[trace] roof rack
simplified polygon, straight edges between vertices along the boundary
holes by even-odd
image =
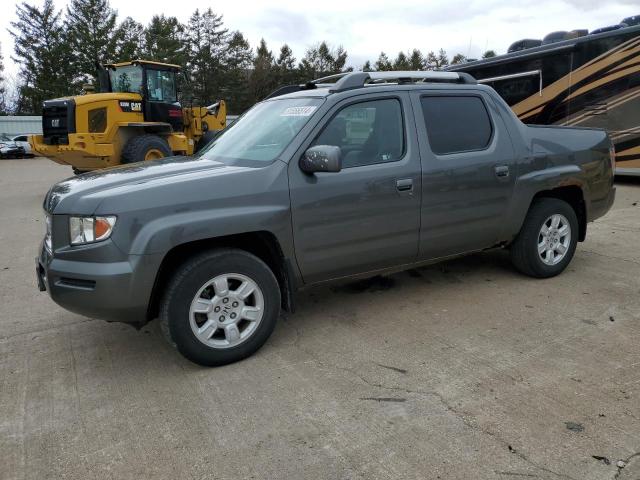
[[[345,72],[324,77],[299,85],[291,85],[280,87],[265,98],[270,98],[298,91],[315,89],[321,87],[329,87],[330,94],[363,87],[367,85],[419,83],[446,83],[477,84],[476,78],[465,72],[421,71],[381,71],[379,72]]]
[[[325,77],[309,82],[317,86],[333,80],[335,82],[331,87],[330,92],[334,93],[351,89],[364,87],[365,85],[387,83],[412,83],[416,82],[421,83],[450,83],[477,84],[477,81],[470,75],[464,72],[421,71],[381,71],[377,72],[346,72]]]
[[[450,75],[456,72],[432,71],[382,71],[380,72],[368,72],[370,77],[374,81],[384,80],[386,81],[395,79],[405,81],[409,80],[414,81],[416,80],[424,82],[443,82],[462,83],[475,84],[476,82],[472,76],[468,75]]]

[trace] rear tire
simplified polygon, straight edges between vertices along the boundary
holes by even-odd
[[[216,137],[219,132],[215,131],[207,131],[207,132],[203,134],[201,138],[197,142],[195,151],[196,153],[200,151],[204,148]]]
[[[131,138],[126,144],[122,151],[121,158],[121,163],[126,164],[142,161],[163,158],[172,156],[173,154],[166,140],[156,135],[148,134]]]
[[[280,289],[274,274],[262,260],[247,252],[236,249],[222,249],[205,252],[187,260],[175,273],[169,283],[160,306],[160,321],[167,326],[171,339],[184,356],[195,363],[205,366],[217,366],[232,363],[250,356],[264,344],[273,331],[280,313]]]
[[[579,223],[574,209],[567,202],[554,198],[542,198],[534,201],[528,212],[523,225],[510,250],[511,260],[516,269],[527,275],[538,278],[546,278],[558,275],[566,268],[574,255],[579,234]]]

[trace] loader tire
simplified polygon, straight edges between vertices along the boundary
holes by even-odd
[[[174,155],[166,140],[156,135],[148,134],[138,136],[130,139],[122,150],[121,159],[121,163],[126,164],[148,160],[154,160],[167,157]]]
[[[197,141],[195,152],[199,152],[203,149],[216,137],[219,132],[220,131],[208,131]]]

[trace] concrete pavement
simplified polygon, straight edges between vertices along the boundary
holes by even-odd
[[[70,170],[43,159],[0,161],[0,479],[206,479],[498,479],[521,478],[566,479],[639,479],[640,473],[640,182],[619,183],[615,209],[589,227],[587,242],[580,244],[571,266],[561,277],[537,281],[514,272],[504,251],[489,252],[387,277],[310,290],[299,295],[297,313],[283,318],[271,339],[256,355],[242,362],[217,369],[201,368],[187,361],[165,342],[156,320],[139,331],[127,326],[89,319],[62,310],[36,288],[33,259],[44,230],[41,202],[48,185],[70,175]]]

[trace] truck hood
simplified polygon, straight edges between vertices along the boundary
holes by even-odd
[[[62,181],[52,186],[45,198],[43,206],[48,213],[69,214],[73,213],[89,215],[93,213],[102,199],[111,191],[132,188],[140,188],[144,185],[161,182],[169,178],[194,174],[198,176],[220,176],[246,169],[250,167],[230,166],[214,160],[194,157],[171,157],[163,159],[136,163],[85,173]]]

